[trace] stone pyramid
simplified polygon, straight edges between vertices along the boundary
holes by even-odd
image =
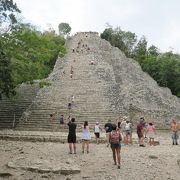
[[[143,72],[140,66],[135,60],[124,57],[126,56],[117,48],[113,47],[106,41],[100,38],[96,32],[81,32],[69,37],[66,42],[67,52],[66,56],[57,60],[53,71],[46,80],[52,85],[40,89],[32,103],[20,119],[17,129],[26,130],[59,130],[59,118],[62,113],[65,117],[67,123],[67,117],[70,115],[76,118],[77,124],[82,124],[86,120],[93,125],[97,121],[104,125],[110,118],[114,123],[117,118],[126,115],[134,123],[136,123],[142,115],[147,121],[151,119],[155,123],[158,128],[168,128],[170,122],[172,117],[180,118],[180,99],[172,95],[169,89],[160,87],[157,84],[147,73]],[[53,112],[58,112],[55,121],[51,122],[49,115]]]

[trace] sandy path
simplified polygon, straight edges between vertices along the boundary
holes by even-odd
[[[68,155],[68,144],[52,143],[49,142],[45,143],[36,142],[38,143],[27,142],[13,141],[8,141],[0,140],[0,173],[5,172],[11,173],[13,176],[3,178],[6,179],[19,179],[17,180],[26,179],[55,179],[59,180],[69,179],[78,180],[83,179],[102,180],[106,179],[119,180],[152,180],[167,180],[180,180],[180,166],[178,166],[177,161],[180,157],[180,146],[172,146],[171,143],[170,134],[160,133],[157,135],[157,139],[160,141],[160,145],[152,147],[148,145],[145,147],[140,147],[136,144],[126,146],[122,146],[121,156],[122,158],[121,167],[120,171],[113,163],[111,149],[104,144],[90,144],[90,154],[81,154],[81,144],[77,144],[77,155]],[[78,174],[64,176],[59,174],[49,173],[43,173],[45,174],[18,169],[11,169],[6,166],[8,162],[12,161],[17,158],[21,158],[25,160],[45,160],[52,163],[55,166],[59,161],[65,164],[75,164],[80,166],[81,172]],[[149,158],[149,155],[153,155],[158,158],[153,159]]]

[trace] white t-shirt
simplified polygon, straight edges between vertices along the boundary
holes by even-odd
[[[100,131],[99,125],[95,125],[95,133],[99,133]]]
[[[126,123],[127,122],[123,120],[121,123],[121,124],[120,126],[123,132],[125,129]]]
[[[126,123],[125,128],[125,130],[131,130],[131,123]]]

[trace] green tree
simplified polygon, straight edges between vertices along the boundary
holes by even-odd
[[[8,37],[8,31],[10,31],[12,27],[13,24],[17,23],[17,21],[15,15],[16,13],[20,13],[20,11],[17,6],[13,1],[14,0],[1,0],[0,3],[0,96],[1,98],[3,93],[4,94],[8,97],[12,94],[15,94],[14,87],[14,83],[12,78],[12,74],[11,67],[10,58],[8,55],[8,50],[7,52],[8,46],[7,47],[8,40],[7,35]],[[8,30],[3,28],[4,26],[3,24],[10,27]]]
[[[158,47],[157,47],[153,45],[151,45],[148,49],[148,55],[153,56],[158,56],[160,53]]]
[[[176,96],[180,97],[180,55],[174,54],[171,52],[167,52],[165,53],[164,53],[160,56],[158,58],[160,70],[159,71],[160,75],[157,81],[161,86],[169,87],[174,95],[178,95]]]
[[[142,36],[138,42],[134,50],[134,57],[142,66],[144,61],[147,57],[147,41],[145,37],[146,36]]]
[[[159,48],[153,45],[151,45],[148,49],[147,45],[148,43],[145,37],[143,35],[137,43],[137,38],[136,34],[128,31],[123,31],[118,27],[114,29],[113,28],[112,26],[108,25],[106,29],[101,34],[101,38],[105,39],[110,42],[113,46],[117,47],[122,51],[124,52],[127,57],[131,57],[135,59],[135,60],[139,62],[143,70],[144,71],[148,73],[151,77],[155,79],[160,86],[162,86],[170,88],[173,94],[179,97],[180,97],[180,55],[178,54],[173,54],[173,52],[172,51],[164,53],[160,53]]]
[[[16,14],[16,13],[20,13],[21,12],[17,6],[16,3],[13,2],[13,0],[1,0],[0,3],[0,24],[2,24],[4,22],[12,24],[17,23]]]
[[[7,55],[2,51],[0,51],[0,99],[2,98],[2,94],[4,94],[8,97],[15,94],[14,87],[14,82],[13,82],[11,74],[10,61],[7,57]],[[0,49],[4,48],[2,47],[2,43],[0,41]]]
[[[127,57],[133,57],[133,55],[134,47],[137,41],[137,37],[136,34],[129,31],[127,32],[124,31],[123,33],[122,40],[124,43],[124,50],[123,50]]]
[[[111,45],[112,45],[119,48],[120,50],[124,52],[127,57],[132,57],[133,53],[133,50],[135,45],[137,41],[137,37],[135,33],[131,33],[130,31],[126,32],[127,31],[122,31],[120,27],[118,27],[114,29],[110,26],[107,26],[109,27],[105,29],[103,33],[101,33],[101,38],[104,39],[105,39],[111,43]]]
[[[9,36],[9,42],[11,43],[11,47],[14,47],[8,49],[8,53],[11,58],[11,63],[13,79],[16,85],[20,83],[28,81],[32,81],[35,79],[41,79],[47,77],[48,75],[52,70],[60,51],[62,56],[63,55],[67,52],[66,51],[63,45],[64,45],[64,40],[62,37],[58,36],[54,33],[50,32],[47,32],[47,31],[43,33],[36,30],[36,28],[28,24],[18,24],[14,30],[13,30]]]
[[[71,28],[69,24],[67,23],[60,23],[58,26],[59,31],[59,35],[63,36],[67,35],[71,32]]]
[[[102,32],[100,36],[103,40],[104,39],[108,41],[112,44],[113,33],[113,29],[111,28],[107,28],[103,31],[103,34]]]

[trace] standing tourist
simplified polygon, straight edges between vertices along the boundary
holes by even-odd
[[[122,137],[123,135],[123,141],[125,145],[126,143],[126,130],[125,129],[127,117],[125,116],[124,116],[122,121],[120,125],[121,129]]]
[[[68,136],[69,150],[69,154],[72,154],[72,148],[74,152],[75,155],[76,153],[76,128],[77,126],[75,122],[75,118],[72,118],[68,123],[69,131]]]
[[[85,147],[86,144],[86,149],[88,154],[89,152],[89,143],[91,139],[90,131],[89,130],[88,121],[85,121],[83,126],[83,130],[81,135],[82,143],[82,153],[84,153]]]
[[[121,129],[121,117],[117,117],[119,118],[116,120],[117,127],[120,131]]]
[[[125,144],[128,145],[130,143],[132,143],[132,123],[131,125],[130,121],[126,121],[125,126]]]
[[[109,145],[109,134],[112,130],[112,127],[111,120],[107,120],[109,121],[105,124],[104,128],[106,132],[106,136],[107,148]]]
[[[60,118],[59,117],[60,126],[64,127],[64,116],[62,114]]]
[[[141,117],[140,120],[139,124],[137,126],[137,133],[139,141],[139,146],[141,147],[145,147],[144,142],[145,127],[145,121],[143,117]]]
[[[149,137],[149,142],[150,146],[153,145],[155,145],[154,139],[155,137],[155,133],[156,133],[154,124],[151,122],[150,121],[146,129],[147,136]]]
[[[99,121],[98,123],[97,121],[94,127],[94,132],[96,140],[96,144],[99,144],[100,132],[101,129],[99,125]]]
[[[114,163],[116,166],[118,160],[118,169],[120,169],[120,158],[121,158],[120,154],[121,146],[121,142],[122,138],[120,132],[116,129],[117,127],[114,123],[112,126],[112,130],[109,134],[109,139],[111,146],[112,151],[113,153],[113,157]]]
[[[178,132],[180,127],[179,126],[179,125],[175,119],[173,118],[171,123],[172,137],[172,145],[178,145],[178,141],[179,137]]]
[[[53,121],[55,120],[57,112],[54,112],[50,114],[50,120]]]

